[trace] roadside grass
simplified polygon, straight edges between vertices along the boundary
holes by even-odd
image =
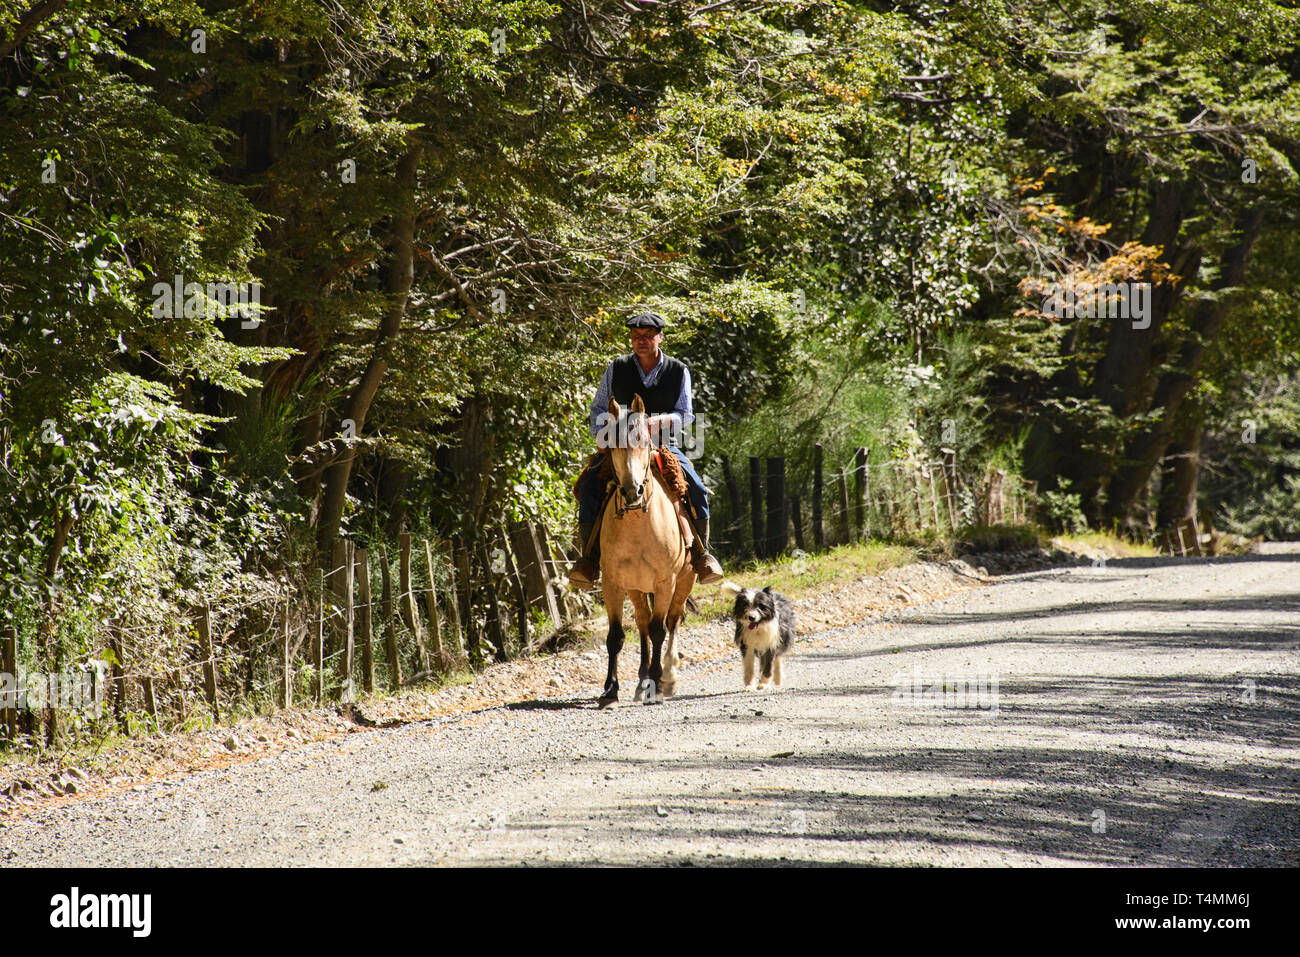
[[[1046,532],[1037,525],[1023,524],[972,525],[961,529],[950,542],[951,558],[957,554],[1010,551],[1034,548],[1050,548],[1050,540]]]
[[[923,559],[923,552],[929,547],[925,542],[905,543],[871,540],[835,547],[824,552],[787,555],[774,559],[760,559],[741,563],[727,562],[725,580],[747,588],[771,587],[793,599],[813,593],[832,583],[848,581],[878,574],[888,569],[903,566]],[[735,601],[721,592],[720,586],[704,586],[692,596],[703,618],[728,617]]]
[[[1145,543],[1135,543],[1108,531],[1098,531],[1074,535],[1060,535],[1051,540],[1052,546],[1068,551],[1077,552],[1100,552],[1109,557],[1121,558],[1144,557],[1157,557],[1160,553],[1156,546]]]

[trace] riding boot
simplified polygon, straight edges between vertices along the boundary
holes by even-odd
[[[723,570],[715,557],[708,552],[708,542],[710,529],[709,520],[706,516],[701,522],[702,533],[697,533],[691,547],[692,567],[696,574],[699,583],[707,585],[721,580],[724,576]]]
[[[592,541],[592,531],[595,523],[585,523],[579,522],[577,537],[577,546],[580,556],[567,573],[570,583],[579,588],[590,589],[594,588],[600,576],[599,561],[599,539]]]

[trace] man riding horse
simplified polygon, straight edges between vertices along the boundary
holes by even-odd
[[[647,411],[650,432],[664,440],[664,447],[678,458],[688,487],[688,499],[695,522],[679,501],[678,512],[684,538],[692,541],[691,564],[701,585],[722,580],[722,568],[708,551],[709,521],[707,494],[701,480],[689,460],[674,443],[693,419],[690,372],[685,364],[662,353],[664,318],[650,311],[632,317],[626,324],[631,331],[632,353],[612,361],[605,370],[590,410],[590,431],[599,439],[607,420],[610,397],[626,408],[631,405],[635,396],[640,395]],[[606,492],[595,468],[588,470],[579,488],[578,548],[582,554],[567,574],[572,584],[592,589],[599,578],[599,543],[592,534]]]

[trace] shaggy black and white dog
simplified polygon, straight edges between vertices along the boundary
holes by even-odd
[[[769,586],[761,590],[743,588],[731,582],[726,582],[720,587],[725,594],[735,596],[733,614],[736,624],[735,644],[743,651],[743,670],[745,689],[754,690],[755,658],[761,659],[761,674],[756,688],[765,688],[770,682],[779,687],[782,682],[781,658],[792,649],[795,638],[795,621],[792,603],[786,596],[775,592]]]

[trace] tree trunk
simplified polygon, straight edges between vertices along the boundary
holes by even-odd
[[[392,258],[387,276],[388,305],[376,336],[371,356],[345,407],[343,422],[350,420],[354,435],[361,435],[366,417],[388,366],[389,351],[400,330],[414,276],[415,189],[421,148],[413,146],[399,159],[396,179],[402,191],[400,213],[395,217],[392,235]],[[356,454],[355,444],[346,444],[338,451],[324,475],[324,492],[317,524],[318,551],[325,557],[340,528],[348,484]]]
[[[1196,516],[1196,504],[1200,466],[1200,445],[1203,432],[1203,408],[1198,404],[1194,407],[1185,407],[1172,436],[1164,461],[1156,524],[1159,529],[1172,529]]]
[[[1152,471],[1165,453],[1177,425],[1180,406],[1197,381],[1207,346],[1216,341],[1230,305],[1223,298],[1201,301],[1195,310],[1191,324],[1191,333],[1183,342],[1173,367],[1160,378],[1150,407],[1163,413],[1157,421],[1130,440],[1109,487],[1106,517],[1122,524],[1127,523]],[[1262,208],[1244,210],[1239,220],[1239,242],[1223,252],[1220,272],[1212,288],[1220,291],[1243,284],[1251,249],[1258,235],[1263,217]]]
[[[470,528],[476,528],[484,524],[490,476],[493,470],[495,439],[488,427],[489,398],[477,390],[462,405],[460,420],[460,442],[450,451],[449,464],[465,502]]]
[[[1178,246],[1178,236],[1189,209],[1186,198],[1191,193],[1183,183],[1169,182],[1157,188],[1151,200],[1147,225],[1140,240],[1143,245],[1160,247],[1173,253],[1164,257],[1172,272],[1185,277],[1179,285],[1161,284],[1152,287],[1150,326],[1136,330],[1130,320],[1109,319],[1106,348],[1093,379],[1093,392],[1122,422],[1146,407],[1150,399],[1153,373],[1162,359],[1160,331],[1177,302],[1187,277],[1195,275],[1200,263],[1200,253],[1189,246]],[[1080,450],[1069,459],[1074,487],[1081,493],[1083,509],[1090,521],[1096,523],[1104,511],[1100,493],[1115,468],[1114,448],[1098,447],[1097,436],[1091,435],[1063,444],[1063,448]]]

